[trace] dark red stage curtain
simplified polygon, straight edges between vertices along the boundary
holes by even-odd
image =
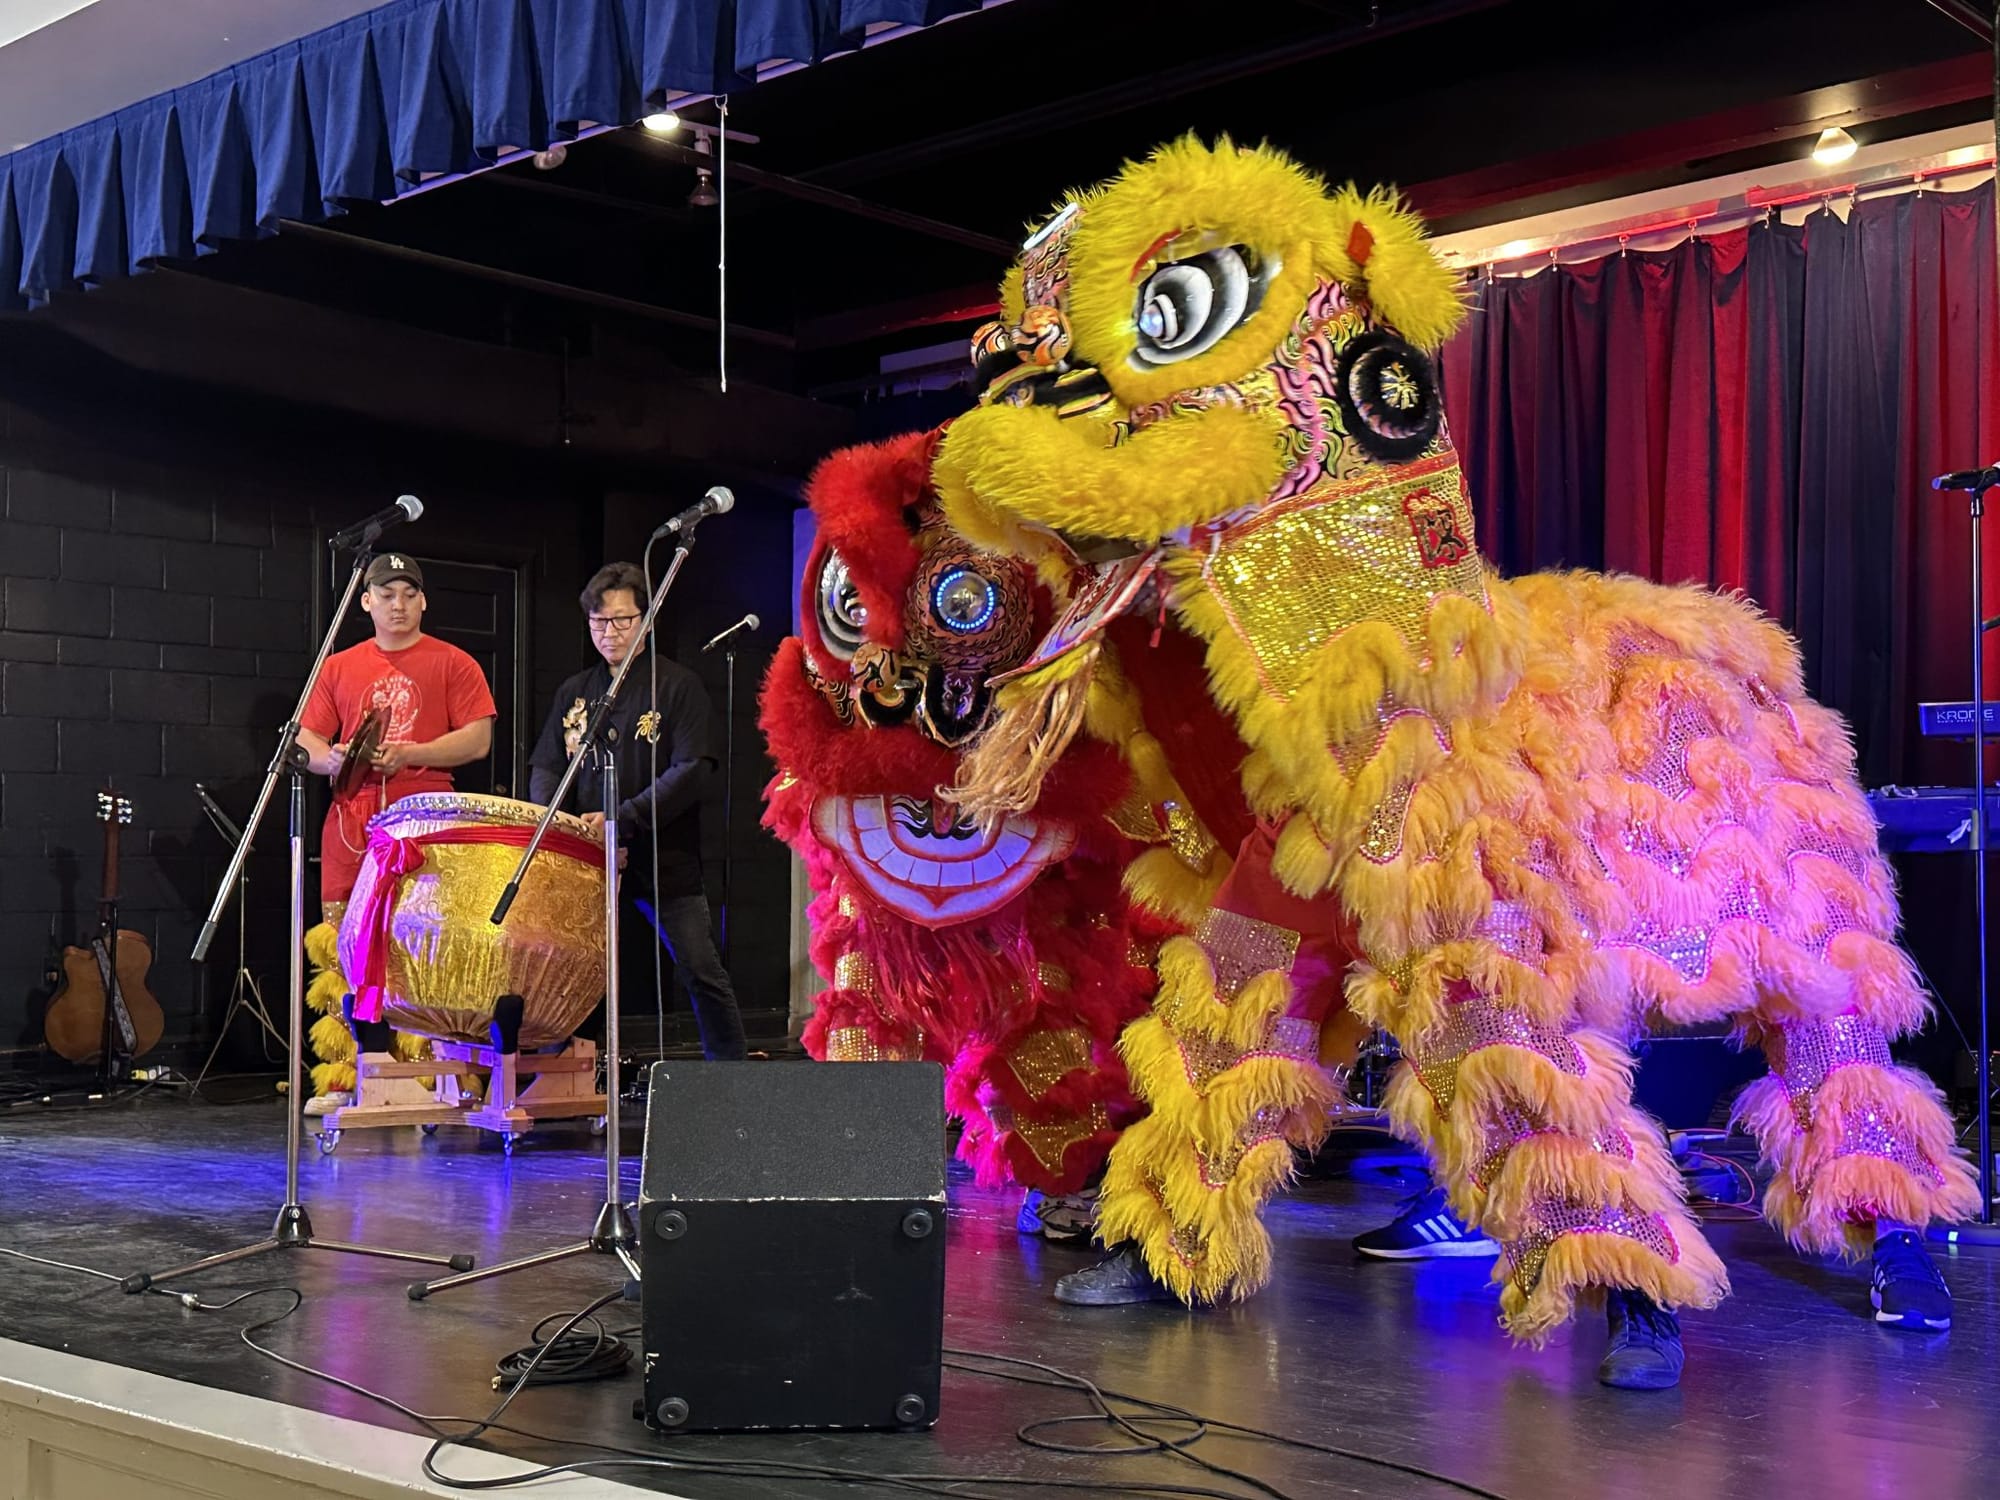
[[[1443,357],[1448,412],[1469,475],[1482,546],[1504,571],[1588,566],[1744,591],[1801,638],[1812,689],[1852,721],[1867,782],[1968,782],[1962,750],[1917,737],[1916,703],[1969,696],[1968,524],[1964,499],[1933,494],[1931,475],[2000,458],[2000,367],[1992,184],[1968,192],[1911,194],[1859,203],[1847,221],[1822,210],[1801,226],[1766,225],[1477,285],[1475,312]],[[1988,640],[1989,692],[2000,695],[2000,640]],[[2000,533],[1984,546],[1989,574],[2000,564]],[[1986,613],[2000,600],[1999,579],[1987,587]]]

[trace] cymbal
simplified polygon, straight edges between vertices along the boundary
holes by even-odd
[[[371,708],[364,715],[354,734],[350,738],[343,763],[333,780],[333,792],[336,797],[345,797],[357,789],[372,768],[373,756],[381,745],[385,726],[379,710]]]

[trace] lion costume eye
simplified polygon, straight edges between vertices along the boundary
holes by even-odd
[[[1134,313],[1139,338],[1132,358],[1142,367],[1160,367],[1192,358],[1206,351],[1255,313],[1270,278],[1270,268],[1259,264],[1253,252],[1241,246],[1217,249],[1157,269],[1140,288]]]
[[[836,552],[829,549],[821,568],[816,593],[818,620],[823,641],[829,651],[844,660],[852,658],[864,639],[868,613],[845,563]]]
[[[961,566],[952,568],[939,577],[931,592],[931,607],[938,624],[957,635],[969,635],[985,629],[992,621],[999,606],[999,593],[992,581],[970,568]]]

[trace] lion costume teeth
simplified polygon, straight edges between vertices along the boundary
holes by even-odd
[[[986,821],[1034,804],[1073,734],[1107,739],[1206,794],[1204,826],[1246,830],[1196,930],[1164,945],[1156,1006],[1120,1044],[1148,1113],[1112,1152],[1101,1215],[1105,1238],[1137,1240],[1156,1276],[1193,1301],[1247,1294],[1269,1267],[1258,1207],[1322,1130],[1335,1090],[1318,1039],[1341,1008],[1396,1035],[1407,1061],[1389,1100],[1397,1126],[1431,1152],[1459,1214],[1501,1242],[1502,1310],[1516,1335],[1541,1339],[1594,1290],[1634,1287],[1667,1304],[1713,1305],[1727,1276],[1686,1211],[1656,1124],[1632,1106],[1627,1038],[1649,1023],[1729,1022],[1774,1063],[1739,1106],[1777,1176],[1767,1211],[1805,1249],[1861,1248],[1875,1221],[1965,1217],[1978,1195],[1935,1088],[1887,1052],[1926,1012],[1842,722],[1805,696],[1795,643],[1747,604],[1701,590],[1581,573],[1501,579],[1482,564],[1433,360],[1461,315],[1453,279],[1392,195],[1328,188],[1274,151],[1183,141],[1070,200],[1031,240],[1003,293],[1007,323],[979,340],[988,394],[938,445],[934,481],[953,525],[985,546],[1030,559],[1072,604],[1028,670],[1000,688],[998,720],[962,764],[953,798]],[[1222,786],[1171,724],[1186,701],[1189,651],[1242,742],[1232,785]],[[1069,402],[1087,376],[1109,400]]]

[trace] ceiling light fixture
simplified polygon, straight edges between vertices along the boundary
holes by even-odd
[[[649,114],[642,119],[641,124],[647,130],[657,134],[668,134],[678,129],[681,123],[679,116],[673,111],[662,111]]]
[[[559,168],[567,160],[567,146],[562,143],[556,143],[544,150],[533,154],[532,163],[537,170],[550,171]]]
[[[1830,127],[1821,132],[1811,152],[1811,159],[1820,165],[1829,167],[1838,165],[1852,158],[1858,150],[1858,144],[1852,135],[1841,127]]]

